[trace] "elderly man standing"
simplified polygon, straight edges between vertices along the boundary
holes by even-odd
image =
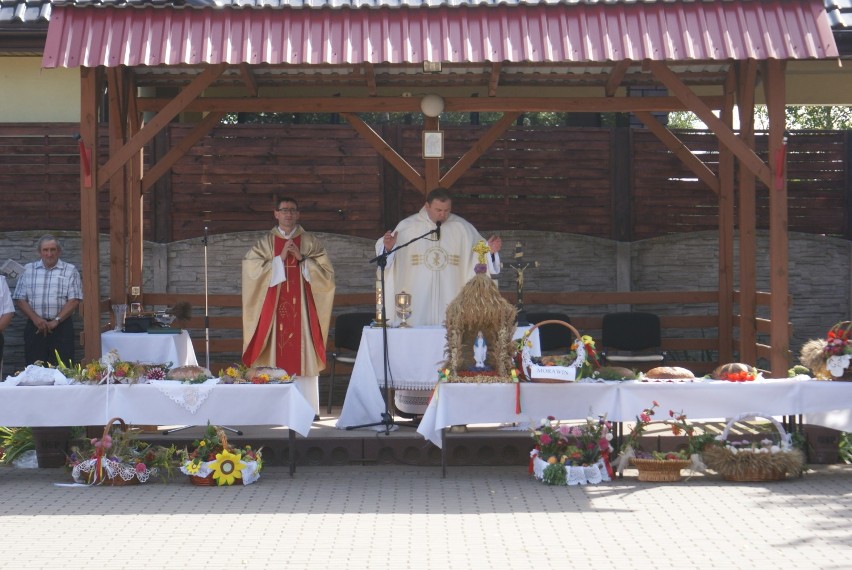
[[[37,361],[56,363],[56,352],[66,364],[74,360],[75,343],[72,317],[82,299],[82,289],[80,275],[75,266],[60,260],[62,248],[58,239],[51,235],[44,235],[39,240],[37,249],[41,259],[27,264],[17,283],[13,296],[20,310],[28,319],[24,331],[24,348],[26,364],[31,364]]]

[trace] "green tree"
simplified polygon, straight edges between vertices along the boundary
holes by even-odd
[[[852,107],[848,106],[787,106],[785,110],[785,130],[846,130],[852,128]],[[768,129],[768,113],[765,105],[758,105],[755,109],[755,128],[764,130]]]

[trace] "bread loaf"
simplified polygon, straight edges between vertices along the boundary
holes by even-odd
[[[645,373],[645,377],[653,379],[689,379],[694,378],[694,374],[690,370],[680,367],[656,367]]]
[[[250,380],[263,374],[266,374],[270,380],[286,380],[290,377],[284,369],[272,367],[262,367],[252,367],[246,370],[245,377],[246,379]]]
[[[175,380],[194,380],[200,377],[212,378],[212,375],[209,370],[200,366],[188,365],[171,369],[166,375],[166,379]]]

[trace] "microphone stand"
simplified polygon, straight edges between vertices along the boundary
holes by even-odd
[[[384,393],[385,407],[384,412],[380,414],[381,418],[378,422],[345,427],[346,431],[367,427],[384,426],[385,435],[389,435],[392,426],[398,425],[390,411],[389,361],[387,328],[388,324],[386,313],[385,272],[388,257],[393,253],[409,245],[414,242],[434,234],[440,235],[440,222],[438,227],[393,248],[371,259],[368,263],[376,263],[380,271],[380,280],[382,292],[381,313],[382,320],[383,356],[384,382]]]
[[[210,371],[210,347],[209,324],[208,284],[208,227],[204,225],[204,234],[202,242],[204,247],[204,287],[205,309],[204,324],[205,322],[205,359],[206,369]],[[181,427],[164,430],[161,435],[168,435],[175,432],[182,431],[195,426],[187,425]],[[238,435],[243,435],[242,431],[233,427],[221,426],[223,430],[229,431]]]

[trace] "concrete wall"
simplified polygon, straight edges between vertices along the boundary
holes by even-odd
[[[713,290],[717,288],[717,240],[715,232],[674,235],[632,243],[622,243],[572,234],[510,231],[500,232],[504,243],[504,261],[510,261],[516,242],[523,242],[526,260],[540,261],[540,267],[527,269],[525,275],[525,291],[584,291]],[[807,234],[790,234],[790,294],[793,300],[790,315],[793,326],[792,348],[795,354],[807,339],[822,336],[836,322],[849,319],[852,290],[852,242]],[[144,289],[151,292],[204,293],[204,247],[200,236],[195,239],[165,244],[145,243]],[[375,278],[375,266],[367,262],[373,255],[373,240],[332,234],[318,234],[325,242],[335,267],[338,292],[372,292]],[[210,236],[207,249],[209,294],[240,292],[240,260],[263,231]],[[0,233],[0,261],[10,258],[22,264],[37,259],[36,244],[42,231]],[[6,333],[5,374],[23,367],[22,342],[23,317],[17,314]],[[768,244],[766,233],[761,233],[758,242],[758,288],[764,290],[769,287]],[[80,266],[80,238],[77,232],[57,232],[64,246],[63,259]],[[109,245],[107,236],[102,236],[100,243],[102,296],[108,292]],[[514,271],[506,269],[500,280],[501,290],[515,290]],[[571,307],[564,312],[576,315],[600,315],[601,307]],[[678,314],[678,307],[661,306],[652,308],[661,314]],[[14,289],[15,280],[9,279],[10,288]]]
[[[41,69],[41,57],[1,57],[0,62],[0,101],[5,102],[0,107],[0,123],[36,122],[40,123],[57,122],[80,122],[80,78],[79,69]]]

